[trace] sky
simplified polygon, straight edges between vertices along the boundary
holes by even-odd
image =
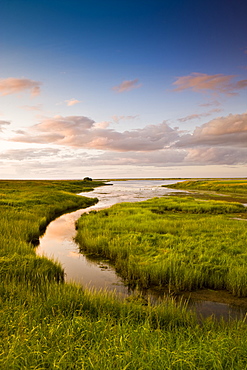
[[[245,0],[216,0],[212,1],[192,0],[38,0],[0,0],[0,179],[80,179],[88,176],[94,178],[242,177],[247,177],[247,4]]]

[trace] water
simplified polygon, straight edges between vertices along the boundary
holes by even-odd
[[[127,296],[130,292],[128,287],[126,287],[121,277],[116,274],[114,269],[107,261],[93,260],[80,253],[78,246],[74,240],[76,234],[75,225],[76,220],[84,213],[87,213],[93,210],[98,210],[107,208],[117,203],[124,202],[134,202],[146,200],[155,197],[160,197],[180,190],[174,190],[160,187],[163,185],[174,183],[174,181],[146,180],[139,181],[135,180],[130,180],[126,181],[116,181],[109,183],[113,185],[104,186],[97,188],[90,192],[81,193],[80,195],[99,199],[99,202],[93,206],[63,215],[50,223],[47,228],[45,233],[40,239],[40,243],[36,250],[37,255],[44,255],[49,258],[58,261],[62,266],[65,272],[65,281],[78,283],[84,286],[115,291]]]
[[[79,252],[79,248],[74,239],[76,234],[75,225],[76,220],[83,214],[95,210],[105,209],[117,203],[126,202],[136,202],[146,200],[155,197],[160,197],[170,193],[181,191],[167,188],[160,186],[175,183],[175,181],[147,180],[130,180],[126,181],[114,181],[109,185],[97,188],[91,192],[80,193],[80,195],[99,199],[99,202],[93,206],[63,215],[50,223],[47,228],[45,233],[40,239],[40,243],[36,250],[37,255],[44,255],[49,258],[58,261],[62,266],[65,272],[65,282],[77,282],[85,287],[93,288],[97,290],[102,289],[106,289],[109,291],[114,291],[120,295],[125,297],[132,293],[130,289],[116,272],[109,262],[103,260],[91,259]],[[202,301],[190,300],[189,307],[205,317],[209,316],[213,313],[216,317],[222,316],[226,318],[231,317],[241,317],[245,314],[245,310],[241,310],[236,307],[221,303],[206,301]],[[151,294],[151,299],[157,299],[157,294]],[[161,297],[164,293],[159,294]]]

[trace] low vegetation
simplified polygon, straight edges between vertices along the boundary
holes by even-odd
[[[83,216],[78,223],[78,232],[77,239],[82,249],[89,253],[102,255],[114,261],[116,268],[129,283],[136,284],[142,287],[159,286],[166,286],[175,291],[199,289],[203,287],[215,289],[227,289],[235,295],[242,297],[247,296],[247,277],[246,273],[247,257],[247,250],[246,245],[247,233],[246,222],[235,220],[235,217],[245,214],[246,209],[242,204],[217,201],[210,201],[196,200],[190,197],[181,198],[175,197],[165,197],[160,199],[156,198],[144,202],[119,204],[107,210]]]
[[[68,211],[86,207],[93,204],[98,200],[81,197],[72,193],[83,191],[92,190],[92,185],[81,181],[0,181],[0,276],[2,281],[11,281],[22,282],[26,284],[35,284],[42,281],[62,281],[64,272],[59,265],[48,260],[48,259],[36,256],[35,251],[31,244],[36,244],[40,235],[45,229],[48,223],[57,216]],[[94,186],[100,185],[101,183],[94,182]]]
[[[218,196],[227,195],[229,201],[235,200],[240,202],[247,203],[247,179],[216,179],[214,180],[192,180],[180,182],[166,187],[169,187],[175,189],[182,189],[191,191],[195,190],[199,190],[201,194],[206,194],[212,198],[212,193],[218,194]]]
[[[166,300],[159,306],[142,306],[136,299],[129,302],[120,302],[113,294],[88,291],[79,286],[63,283],[63,271],[60,265],[36,256],[33,245],[49,221],[61,213],[93,204],[97,200],[80,197],[74,194],[102,184],[91,181],[0,181],[0,302],[0,330],[1,334],[0,351],[0,368],[9,370],[24,369],[91,369],[139,369],[244,369],[247,365],[247,333],[245,321],[216,322],[211,318],[201,322],[182,304],[176,304],[173,299]],[[215,250],[220,247],[234,259],[240,257],[244,268],[244,251],[240,242],[244,235],[242,222],[230,219],[236,216],[241,217],[243,210],[239,204],[231,204],[228,209],[226,204],[214,202],[210,204],[189,199],[165,199],[161,201],[156,199],[139,204],[120,206],[81,218],[79,227],[85,228],[84,224],[88,222],[88,233],[92,232],[91,238],[86,234],[89,243],[96,235],[96,227],[92,224],[97,221],[98,231],[102,232],[103,222],[111,232],[103,237],[99,236],[103,248],[108,243],[106,236],[113,237],[120,252],[125,238],[130,250],[137,240],[141,248],[132,261],[137,268],[137,274],[132,273],[134,280],[143,274],[141,266],[156,260],[159,265],[161,256],[172,253],[176,246],[182,247],[178,236],[187,238],[189,231],[197,237],[197,243],[193,243],[196,262],[206,250],[206,234],[212,237],[215,231],[219,238],[220,231],[230,229],[225,239],[235,240],[232,249],[238,252],[229,252],[230,243],[223,244],[222,239],[214,246]],[[129,231],[131,222],[134,227],[130,234],[119,231],[127,226]],[[191,255],[193,248],[188,246],[192,239],[187,239],[187,246]],[[200,244],[199,233],[204,231],[203,238]],[[158,246],[158,240],[163,240],[162,248]],[[114,250],[112,259],[118,260]],[[198,230],[193,221],[199,222]],[[178,249],[178,255],[186,252]],[[148,215],[148,223],[143,221]],[[215,263],[212,258],[207,263]],[[125,256],[129,253],[126,249]]]

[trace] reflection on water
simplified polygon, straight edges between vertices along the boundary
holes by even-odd
[[[246,309],[239,307],[217,302],[205,301],[191,301],[189,304],[189,308],[191,308],[191,309],[205,318],[211,316],[212,314],[217,318],[223,317],[225,320],[234,319],[244,319],[246,313]]]
[[[129,180],[127,181],[115,181],[110,183],[113,185],[102,186],[90,192],[81,193],[80,195],[99,199],[99,202],[93,206],[63,215],[50,223],[47,228],[45,233],[40,239],[40,243],[36,250],[37,255],[44,255],[49,258],[58,261],[62,266],[65,272],[65,280],[68,282],[75,282],[87,287],[98,289],[105,289],[116,292],[124,296],[128,296],[131,292],[120,277],[116,273],[113,267],[107,261],[93,260],[80,253],[78,246],[74,240],[76,234],[75,225],[76,220],[84,213],[96,210],[107,208],[117,203],[126,202],[136,202],[146,200],[155,197],[160,197],[168,194],[172,192],[178,192],[180,191],[167,188],[160,186],[175,183],[175,181],[147,180]],[[215,316],[233,317],[241,317],[244,312],[239,312],[237,308],[224,304],[205,301],[190,301],[189,306],[197,312],[205,316],[210,316],[213,312]]]

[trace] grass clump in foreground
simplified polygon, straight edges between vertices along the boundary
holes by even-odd
[[[247,248],[246,244],[247,234],[246,221],[240,221],[232,218],[246,213],[246,209],[242,204],[217,201],[196,200],[191,197],[174,197],[155,198],[144,202],[119,204],[100,212],[82,216],[78,223],[78,233],[77,237],[82,249],[93,254],[100,254],[113,260],[117,269],[129,283],[137,283],[142,287],[158,286],[162,287],[167,286],[176,291],[193,290],[202,288],[221,289],[226,289],[238,297],[247,297],[247,277],[246,273],[247,261]]]
[[[36,257],[31,242],[54,216],[63,212],[92,204],[95,200],[79,197],[72,193],[85,190],[85,184],[79,181],[72,182],[66,181],[28,182],[0,181],[0,218],[0,254],[1,277],[0,284],[0,368],[10,370],[27,369],[144,369],[244,369],[247,365],[247,334],[245,322],[235,321],[227,323],[207,320],[199,325],[195,317],[182,306],[177,306],[172,300],[166,301],[158,307],[144,306],[134,303],[125,303],[118,301],[112,294],[90,292],[71,284],[62,284],[62,268],[44,258]],[[98,185],[90,183],[90,187]],[[153,217],[158,215],[152,211]]]

